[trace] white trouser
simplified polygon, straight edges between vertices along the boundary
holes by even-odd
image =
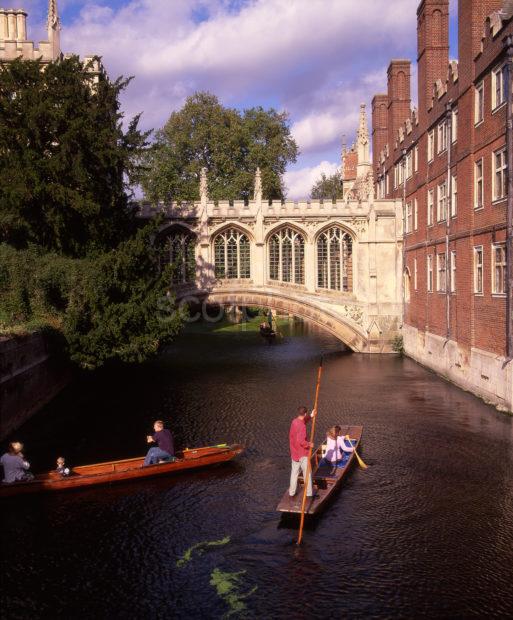
[[[291,460],[291,472],[289,492],[291,496],[295,495],[297,489],[297,485],[299,473],[301,468],[303,474],[303,478],[306,479],[308,458],[307,456],[302,456],[299,461]],[[307,496],[312,496],[312,482],[311,471],[308,475],[307,488]]]

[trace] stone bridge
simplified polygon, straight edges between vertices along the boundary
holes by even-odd
[[[335,201],[275,202],[263,199],[260,170],[256,169],[253,201],[210,201],[208,195],[207,170],[201,169],[199,201],[186,204],[140,204],[140,217],[149,219],[161,213],[164,223],[160,232],[160,240],[169,260],[175,265],[174,282],[178,300],[233,306],[261,306],[301,317],[326,329],[355,351],[364,353],[389,352],[402,324],[402,273],[403,206],[400,200],[375,200],[374,195],[365,107],[362,103],[356,143],[348,152],[344,150],[342,165],[343,199]]]
[[[402,206],[401,201],[368,199],[364,201],[347,198],[334,202],[271,202],[262,200],[257,178],[255,199],[248,202],[210,202],[203,190],[200,201],[188,204],[141,204],[139,217],[150,218],[159,213],[164,217],[159,237],[169,259],[175,264],[175,285],[178,301],[195,303],[199,302],[227,306],[260,306],[301,317],[326,329],[355,351],[364,353],[391,352],[393,339],[398,335],[402,317]]]

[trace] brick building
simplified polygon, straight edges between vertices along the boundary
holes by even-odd
[[[418,108],[411,110],[410,60],[391,60],[388,70],[388,93],[374,96],[372,106],[373,166],[377,195],[382,198],[404,198],[404,317],[403,332],[405,352],[415,359],[489,401],[511,410],[513,397],[512,267],[511,226],[513,193],[507,172],[511,167],[511,130],[507,130],[507,117],[511,112],[511,82],[509,76],[513,53],[513,0],[458,0],[458,61],[449,61],[449,0],[423,0],[417,8],[418,66]]]

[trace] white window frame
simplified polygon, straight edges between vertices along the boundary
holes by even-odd
[[[415,145],[414,149],[413,160],[414,168],[414,172],[417,172],[419,168],[419,152],[418,145]]]
[[[451,143],[453,144],[458,141],[457,140],[458,128],[458,107],[456,107],[452,109],[451,116]]]
[[[414,290],[417,291],[418,289],[418,270],[417,259],[418,258],[414,257]]]
[[[475,98],[474,103],[474,121],[475,125],[480,124],[484,119],[484,80],[475,85],[474,94]]]
[[[406,179],[407,179],[411,178],[413,173],[412,158],[413,154],[411,149],[406,155]]]
[[[452,250],[450,253],[450,292],[455,294],[456,290],[456,251]]]
[[[502,297],[506,295],[506,246],[505,242],[501,242],[492,244],[491,263],[492,291],[493,296],[502,296]],[[497,283],[496,271],[498,266],[502,269],[502,276],[501,281],[503,290],[498,290]],[[504,257],[500,264],[497,264],[496,259],[496,250],[500,248],[503,250],[504,254],[503,255]]]
[[[413,228],[415,231],[418,230],[418,202],[417,198],[414,198],[413,205]]]
[[[427,159],[428,163],[432,162],[434,158],[435,142],[434,135],[434,131],[433,129],[428,132],[427,137]]]
[[[451,210],[450,217],[456,217],[457,213],[457,178],[457,174],[453,174],[451,177],[451,197],[450,212]]]
[[[474,246],[473,251],[473,279],[474,285],[473,289],[475,295],[483,295],[484,277],[483,271],[484,267],[484,255],[483,246],[481,245],[479,246]]]
[[[407,202],[405,210],[406,210],[405,217],[405,230],[406,234],[408,234],[412,232],[413,228],[413,217],[412,202]]]
[[[492,168],[493,172],[492,181],[492,200],[497,201],[504,200],[507,196],[507,164],[506,147],[504,146],[492,153]],[[502,162],[501,166],[497,168],[497,156],[501,156]],[[497,183],[498,174],[501,180]],[[500,193],[496,192],[499,187]]]
[[[438,185],[437,192],[437,222],[441,222],[446,221],[447,217],[447,181],[445,180]]]
[[[434,188],[432,188],[428,190],[427,197],[427,224],[428,226],[432,226],[434,222],[433,223],[434,209]]]
[[[506,103],[507,85],[507,63],[503,63],[492,70],[492,111],[494,111]]]
[[[427,292],[433,292],[433,255],[428,253],[427,258],[426,266],[427,268],[427,280],[426,284],[427,288]]]
[[[436,254],[437,258],[436,288],[437,292],[446,292],[447,284],[447,265],[446,256],[445,252]]]
[[[447,122],[445,119],[438,124],[437,139],[437,153],[439,154],[445,151],[447,148],[448,137],[447,132],[448,127]]]
[[[480,158],[474,162],[474,210],[482,209],[484,206],[484,159]],[[478,175],[478,167],[480,164],[480,175]]]

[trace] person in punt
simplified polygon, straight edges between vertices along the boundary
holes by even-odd
[[[160,420],[154,421],[154,435],[147,435],[147,443],[156,443],[157,445],[149,449],[144,461],[144,466],[154,465],[160,462],[167,462],[176,460],[174,453],[174,442],[172,434],[169,430],[164,428],[164,423]]]
[[[55,472],[63,477],[66,477],[71,475],[71,469],[66,465],[65,458],[63,457],[58,457],[57,460],[56,464],[57,466]]]
[[[315,409],[309,415],[307,408],[303,406],[298,408],[297,415],[292,422],[289,433],[289,441],[291,457],[291,471],[289,491],[289,496],[293,498],[296,494],[299,473],[302,469],[304,479],[306,479],[309,448],[314,446],[307,439],[307,434],[306,425],[316,414]],[[312,478],[310,470],[308,477],[307,484],[307,497],[313,497]]]
[[[325,445],[325,451],[321,465],[341,466],[344,462],[343,457],[345,453],[348,454],[354,451],[354,447],[350,441],[348,435],[342,435],[341,428],[339,425],[335,425],[328,430]]]
[[[7,452],[3,454],[0,460],[4,470],[4,483],[13,483],[23,481],[29,481],[34,478],[33,474],[29,471],[30,467],[30,463],[25,460],[22,452],[23,448],[23,444],[15,441],[10,443]]]

